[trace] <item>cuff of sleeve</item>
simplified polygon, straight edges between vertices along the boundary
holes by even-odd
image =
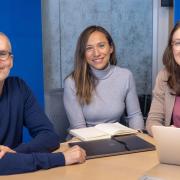
[[[61,166],[65,166],[65,158],[63,154],[64,153],[59,153],[61,152],[57,153],[52,153],[53,155],[50,160],[51,167]]]

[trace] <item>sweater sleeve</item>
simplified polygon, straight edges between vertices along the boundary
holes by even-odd
[[[64,87],[64,99],[63,97],[65,109],[70,123],[70,128],[81,128],[86,127],[86,123],[82,110],[82,108],[77,98],[76,93],[74,81],[69,77],[65,80]]]
[[[167,75],[164,70],[161,70],[158,74],[156,80],[155,86],[153,92],[153,97],[150,109],[147,120],[146,124],[146,128],[149,134],[152,136],[151,126],[156,125],[160,126],[164,125],[165,115],[164,109],[165,99],[165,90],[167,86]]]
[[[34,153],[30,154],[16,153],[8,153],[1,159],[0,160],[0,175],[6,175],[23,173],[36,171],[42,169],[47,169],[59,166],[63,166],[65,165],[65,161],[64,156],[62,153]]]
[[[17,146],[14,150],[18,152],[24,153],[41,152],[50,152],[58,148],[59,146],[59,138],[54,131],[53,127],[52,125],[43,111],[38,104],[36,100],[28,86],[22,80],[21,84],[21,88],[22,94],[24,98],[24,110],[23,114],[24,120],[24,125],[29,131],[31,136],[33,137],[31,141],[27,143],[23,143]]]
[[[131,128],[138,129],[143,129],[144,127],[144,123],[142,115],[140,108],[138,99],[136,89],[135,82],[132,74],[130,71],[129,76],[129,81],[127,94],[125,102],[126,104],[126,108],[128,116],[127,118],[128,118],[129,125]]]

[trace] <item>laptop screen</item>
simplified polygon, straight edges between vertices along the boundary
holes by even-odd
[[[152,131],[154,139],[155,139],[158,156],[161,163],[171,164],[180,165],[180,154],[179,156],[180,148],[180,140],[179,142],[180,136],[180,128],[173,127],[157,126],[152,126]]]

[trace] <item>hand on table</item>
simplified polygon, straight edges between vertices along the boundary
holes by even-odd
[[[65,164],[68,165],[77,163],[81,163],[85,162],[86,158],[86,154],[85,150],[76,145],[77,146],[74,146],[64,152],[63,152],[65,159]]]

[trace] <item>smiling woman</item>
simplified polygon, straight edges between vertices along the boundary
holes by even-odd
[[[180,128],[180,113],[179,109],[180,105],[180,21],[178,21],[171,32],[169,38],[167,46],[164,52],[163,59],[164,68],[159,72],[156,79],[156,83],[153,92],[153,98],[150,110],[147,121],[146,127],[148,131],[148,133],[152,135],[152,126],[156,125],[160,126],[165,125],[163,126],[168,126],[172,125]]]
[[[95,68],[96,69],[100,69],[98,70],[104,69],[106,68],[109,62],[110,56],[113,51],[113,47],[109,44],[107,39],[105,35],[101,32],[97,31],[94,31],[90,36],[87,42],[86,48],[85,57],[89,65]]]
[[[179,66],[180,64],[180,29],[177,29],[173,36],[172,40],[173,52],[175,61]]]
[[[65,107],[70,123],[70,128],[80,128],[88,126],[93,126],[102,123],[115,122],[119,122],[125,111],[127,112],[127,116],[128,122],[130,127],[136,129],[143,129],[143,121],[136,92],[135,82],[132,74],[129,70],[116,66],[116,60],[115,45],[109,33],[103,27],[97,26],[89,26],[81,33],[77,43],[75,54],[75,66],[73,72],[65,79],[64,92],[64,103]]]

